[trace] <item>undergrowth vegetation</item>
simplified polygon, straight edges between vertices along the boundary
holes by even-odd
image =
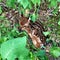
[[[59,60],[60,54],[60,0],[0,0],[0,60],[57,60],[57,59]],[[33,44],[31,39],[26,31],[22,31],[20,27],[20,23],[19,25],[21,15],[22,15],[29,19],[34,23],[35,21],[40,20],[42,24],[44,27],[45,31],[43,31],[43,33],[46,38],[45,44],[47,45],[43,46],[43,48],[36,48]],[[12,12],[10,11],[13,10]],[[15,14],[13,13],[16,12]]]

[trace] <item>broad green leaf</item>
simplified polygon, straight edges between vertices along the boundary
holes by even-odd
[[[5,41],[7,42],[2,43],[1,48],[1,55],[3,59],[11,60],[15,60],[15,58],[18,58],[22,56],[24,58],[26,58],[28,56],[28,52],[29,52],[27,48],[26,47],[26,43],[27,39],[25,35],[24,37],[16,38],[11,40]],[[21,59],[20,58],[20,60],[21,60]]]
[[[57,7],[57,0],[51,0],[51,2],[50,6],[53,7]]]
[[[55,57],[59,57],[60,55],[60,48],[58,47],[51,47],[50,50],[51,55],[53,55]]]
[[[30,17],[33,22],[35,22],[37,19],[38,15],[33,13]]]
[[[2,0],[0,0],[1,3]]]
[[[60,25],[60,21],[58,21],[58,25]]]
[[[37,4],[35,3],[40,4],[40,0],[31,0],[33,4]]]
[[[28,0],[21,0],[20,3],[23,7],[24,9],[28,6],[29,2]]]
[[[50,34],[52,32],[47,31],[42,33],[46,36]]]
[[[27,0],[17,0],[17,2],[18,2],[22,5],[24,9],[26,8],[30,8],[31,9],[32,8],[31,3]]]
[[[22,0],[17,0],[17,2],[20,2]]]
[[[37,52],[36,55],[42,57],[46,55],[46,54],[45,50],[41,50]]]
[[[56,1],[60,2],[60,0],[58,0]]]
[[[2,13],[2,9],[0,5],[0,15]]]
[[[31,9],[32,9],[32,4],[29,2],[28,8]]]
[[[4,20],[5,19],[4,16],[0,16],[0,20]]]
[[[15,4],[16,0],[7,0],[6,5],[7,3],[8,8],[9,7],[15,8]]]

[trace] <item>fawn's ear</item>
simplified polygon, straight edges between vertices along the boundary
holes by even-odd
[[[20,18],[20,22],[19,22],[21,27],[28,26],[29,26],[30,20],[27,18],[23,16],[23,17]]]
[[[20,22],[19,22],[21,26],[24,26],[28,21],[28,19],[26,17],[22,16],[20,18]]]

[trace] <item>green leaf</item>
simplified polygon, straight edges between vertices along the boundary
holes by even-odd
[[[0,15],[2,13],[2,9],[0,5]]]
[[[52,32],[47,31],[42,33],[46,36],[50,34]]]
[[[1,0],[0,1],[1,3]]]
[[[58,22],[58,25],[60,25],[60,19]]]
[[[3,59],[11,60],[15,60],[15,58],[19,58],[19,60],[22,60],[20,59],[21,55],[23,58],[27,58],[29,51],[26,47],[26,43],[27,39],[25,35],[24,37],[12,39],[13,40],[9,40],[3,43],[2,42],[1,49],[1,55]]]
[[[40,5],[40,0],[31,0],[33,4],[37,4],[36,3]]]
[[[37,19],[38,15],[33,13],[30,17],[33,22],[35,22]]]
[[[23,7],[24,9],[28,6],[29,2],[28,0],[21,0],[20,3]]]
[[[58,0],[56,1],[60,2],[60,0]]]
[[[31,9],[32,9],[32,4],[29,2],[28,8]]]
[[[20,2],[22,0],[17,0],[17,2]]]
[[[51,0],[50,6],[53,7],[57,7],[57,0]]]
[[[31,2],[30,2],[27,0],[17,0],[18,4],[19,2],[21,6],[22,5],[24,9],[29,8],[31,9],[32,7]]]
[[[47,0],[50,2],[52,0]]]
[[[41,50],[37,52],[36,55],[42,57],[46,55],[46,54],[45,50]]]
[[[4,20],[6,18],[4,16],[0,16],[0,20]]]
[[[58,47],[51,47],[50,50],[51,55],[53,55],[55,57],[59,57],[60,55],[60,48]]]
[[[15,8],[15,4],[16,0],[7,0],[6,5],[7,3],[8,8],[9,7]]]

